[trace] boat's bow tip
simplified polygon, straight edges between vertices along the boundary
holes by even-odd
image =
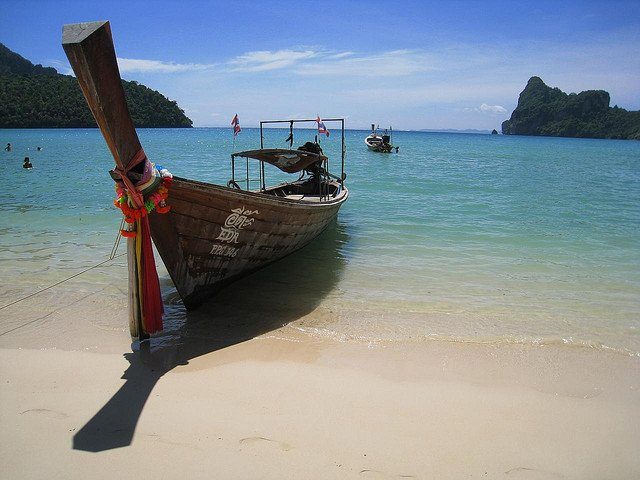
[[[76,44],[80,43],[90,36],[99,29],[104,26],[109,27],[109,21],[96,21],[92,22],[87,22],[63,25],[62,44],[65,45]]]

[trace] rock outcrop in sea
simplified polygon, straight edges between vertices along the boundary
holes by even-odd
[[[519,96],[518,103],[510,118],[502,123],[502,133],[508,135],[529,135],[592,138],[633,139],[640,140],[640,111],[628,111],[617,106],[610,107],[610,97],[608,92],[601,90],[590,90],[579,93],[566,94],[559,89],[547,86],[540,77],[535,76],[530,78],[525,88]]]

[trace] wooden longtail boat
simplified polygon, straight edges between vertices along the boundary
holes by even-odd
[[[348,191],[344,184],[344,119],[324,119],[342,123],[342,171],[340,177],[328,173],[328,160],[317,143],[308,143],[299,149],[264,149],[263,125],[288,122],[293,133],[294,122],[316,122],[305,119],[260,122],[261,149],[231,154],[232,176],[227,186],[214,185],[184,178],[173,177],[167,202],[172,210],[164,215],[153,211],[148,214],[148,228],[158,251],[186,307],[193,308],[228,284],[303,247],[320,234],[336,216],[340,207],[348,197]],[[150,164],[144,154],[127,108],[108,22],[91,22],[63,26],[63,46],[87,101],[116,163],[112,176],[127,192],[133,183],[143,181]],[[133,237],[128,239],[130,326],[132,336],[144,338],[149,330],[142,318],[144,314],[141,298],[145,292],[140,276],[146,273],[140,262],[140,246]],[[300,173],[298,180],[267,187],[265,180],[265,164],[271,164],[288,173]],[[258,179],[249,179],[249,160],[256,161]],[[236,167],[244,158],[246,178],[236,178]],[[260,183],[256,189],[250,188],[256,180]]]

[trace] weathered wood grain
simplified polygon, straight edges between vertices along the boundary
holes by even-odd
[[[134,127],[126,102],[117,63],[109,21],[67,25],[63,26],[63,47],[82,90],[88,105],[101,131],[118,167],[125,168],[140,149],[141,145]]]

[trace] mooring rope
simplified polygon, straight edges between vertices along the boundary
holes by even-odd
[[[123,216],[117,233],[116,236],[112,250],[109,257],[109,261],[115,258],[117,250],[119,246],[121,237],[122,237],[120,232],[123,230],[125,222],[125,217]]]
[[[116,255],[86,269],[54,284],[46,287],[36,292],[30,294],[24,297],[14,301],[1,307],[0,306],[0,310],[1,310],[20,302],[37,295],[43,292],[61,284],[81,275],[91,270],[101,266],[117,258],[127,254],[125,252],[118,255]]]

